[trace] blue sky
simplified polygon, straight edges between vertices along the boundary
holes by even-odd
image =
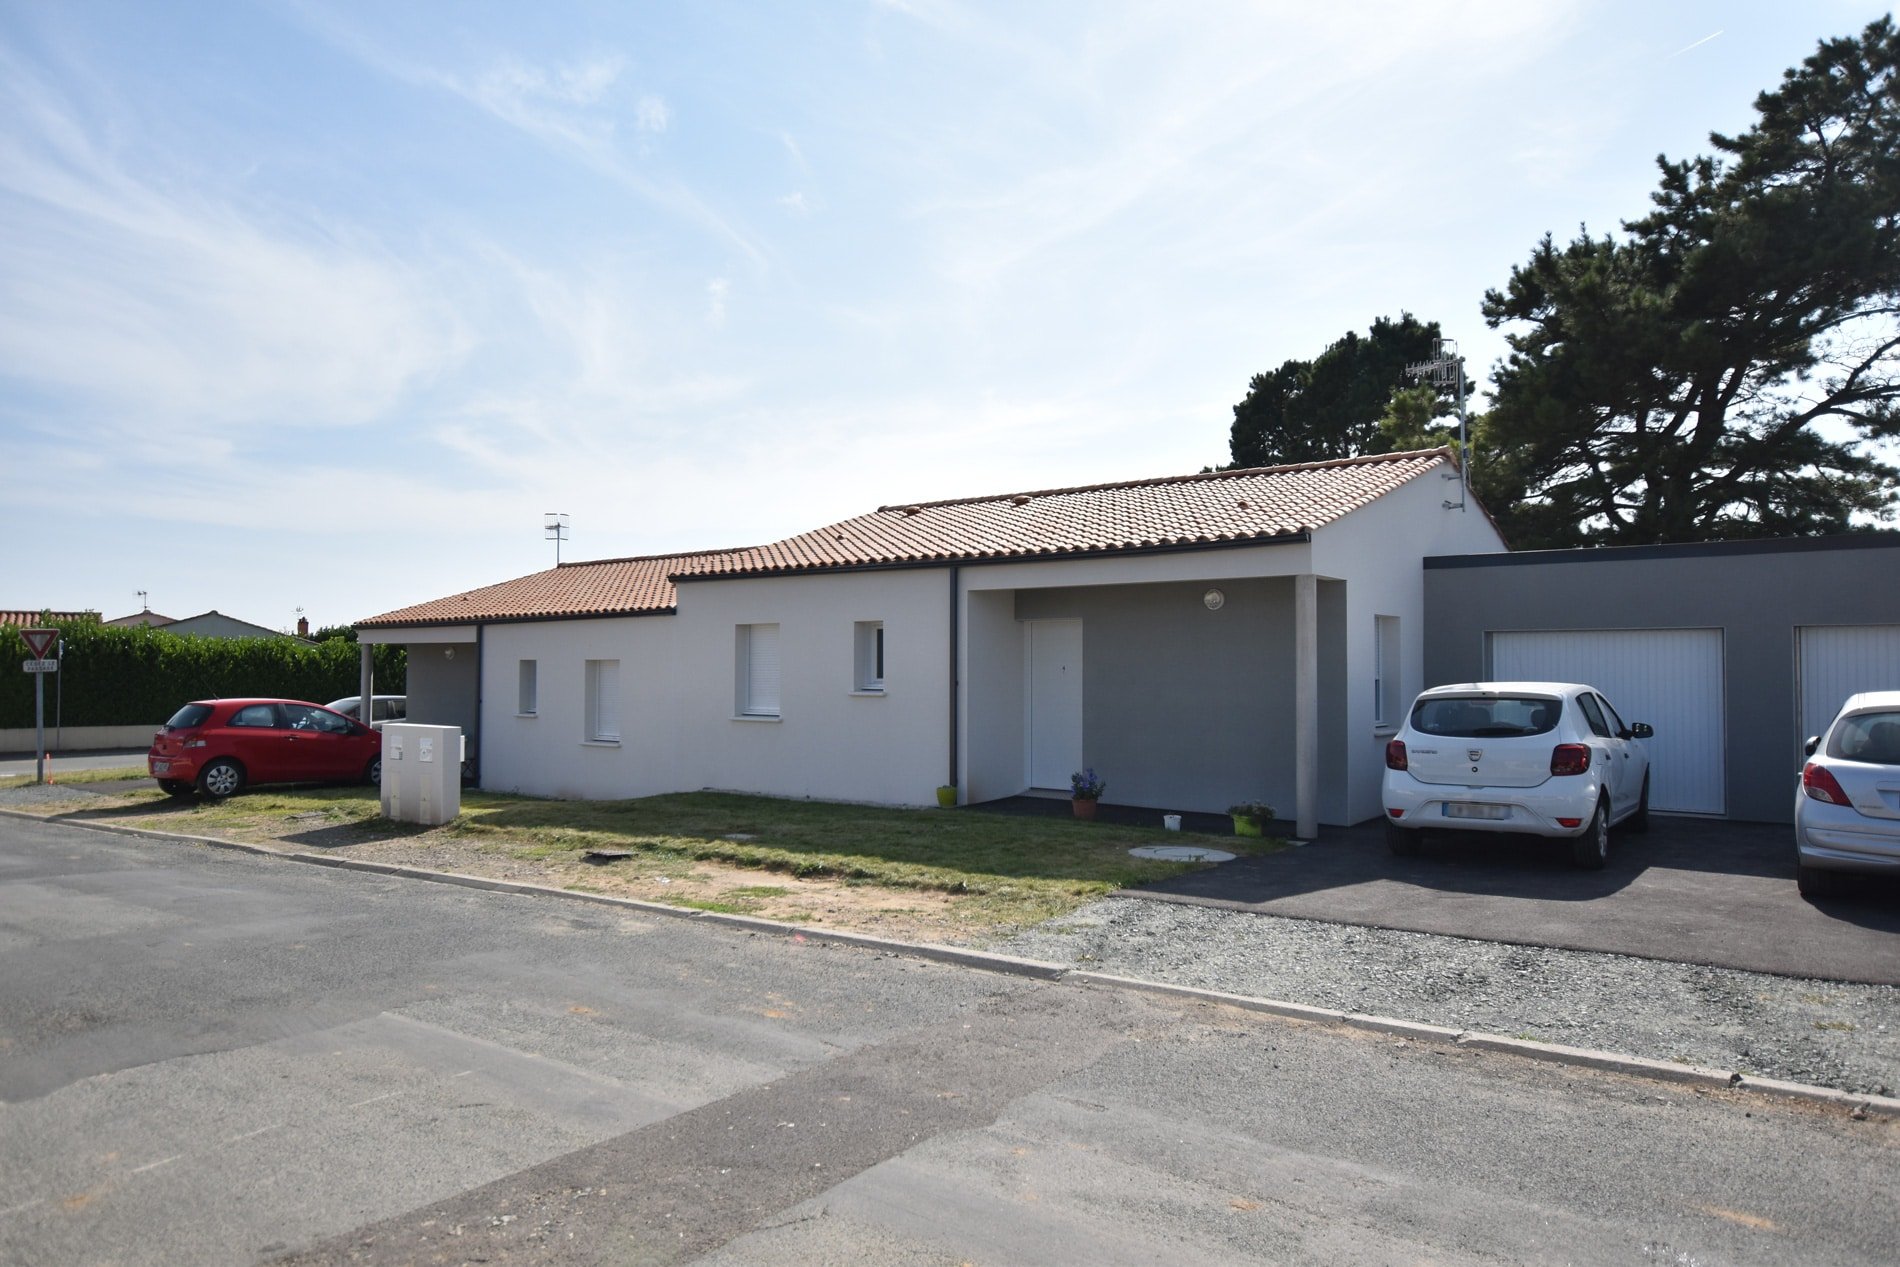
[[[1504,346],[1478,308],[1545,232],[1606,231],[1646,210],[1656,155],[1706,152],[1708,131],[1746,128],[1752,99],[1828,36],[1853,33],[1885,9],[1864,3],[1152,3],[375,3],[0,3],[0,530],[7,542],[0,606],[135,611],[137,590],[174,617],[213,608],[269,626],[340,623],[548,566],[542,512],[571,515],[568,560],[754,544],[897,502],[1191,472],[1226,457],[1227,424],[1251,376],[1401,309],[1444,323],[1482,375]]]

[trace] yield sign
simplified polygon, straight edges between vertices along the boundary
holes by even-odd
[[[35,659],[47,659],[59,638],[59,631],[55,629],[24,629],[21,633]]]

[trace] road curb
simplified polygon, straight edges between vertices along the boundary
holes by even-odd
[[[1288,1020],[1356,1029],[1379,1034],[1700,1088],[1747,1092],[1767,1098],[1839,1110],[1856,1119],[1900,1120],[1900,1098],[1853,1093],[1807,1084],[1757,1077],[1734,1071],[1468,1031],[1438,1025],[1076,969],[1059,964],[958,947],[908,942],[839,930],[828,930],[750,916],[698,910],[648,901],[407,866],[278,849],[238,841],[83,820],[69,820],[0,807],[0,816],[88,829],[130,837],[199,845],[337,869],[445,884],[505,894],[573,900],[800,941],[848,946],[1020,977],[1214,1003]]]

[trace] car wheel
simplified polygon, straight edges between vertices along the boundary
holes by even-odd
[[[184,797],[193,794],[195,787],[191,782],[183,780],[161,779],[157,782],[161,789],[170,795],[176,797]]]
[[[364,774],[364,781],[369,784],[379,786],[381,773],[382,762],[380,754],[370,760],[366,767]]]
[[[230,758],[220,758],[210,763],[201,771],[198,781],[199,791],[216,800],[222,800],[238,793],[245,786],[246,776],[241,766]]]
[[[1584,834],[1573,841],[1572,856],[1575,865],[1583,869],[1600,870],[1606,865],[1609,848],[1609,814],[1607,801],[1599,801],[1594,814]]]
[[[1843,881],[1840,873],[1797,863],[1796,879],[1799,892],[1806,899],[1837,896],[1843,891]]]
[[[1390,852],[1396,856],[1416,856],[1420,851],[1420,832],[1402,828],[1388,821],[1385,828],[1387,844]]]
[[[1637,808],[1627,821],[1628,829],[1633,833],[1647,833],[1649,826],[1648,816],[1650,793],[1650,778],[1646,771]]]

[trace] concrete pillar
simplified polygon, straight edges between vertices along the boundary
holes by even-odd
[[[360,669],[359,674],[359,720],[366,725],[370,724],[374,716],[373,699],[373,645],[366,642],[359,642]]]
[[[1295,793],[1296,831],[1300,838],[1310,840],[1316,837],[1319,787],[1319,697],[1317,579],[1314,574],[1298,574],[1294,579],[1296,643],[1295,684]]]

